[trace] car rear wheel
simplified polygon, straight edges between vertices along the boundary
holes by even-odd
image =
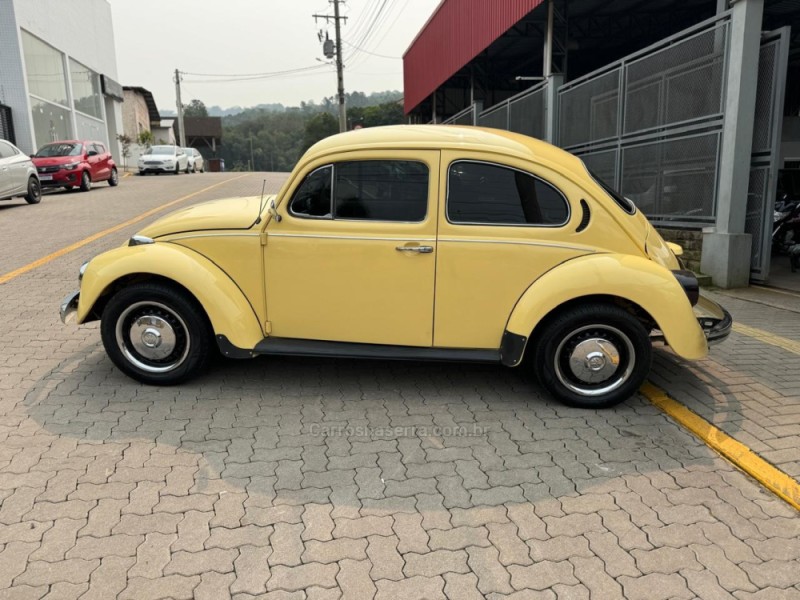
[[[90,175],[87,171],[83,171],[81,178],[80,189],[82,192],[86,192],[90,191],[92,187],[92,183]]]
[[[179,166],[177,163],[174,168],[174,174],[177,175],[179,174]]]
[[[534,350],[534,368],[541,383],[558,399],[566,405],[584,408],[606,408],[624,401],[636,392],[649,374],[652,357],[652,348],[648,331],[632,314],[615,305],[594,303],[568,309],[546,324],[542,330],[535,333],[539,341]]]
[[[211,327],[202,308],[193,297],[178,289],[159,283],[141,283],[123,289],[113,296],[103,312],[101,323],[101,335],[104,346],[110,358],[119,369],[136,380],[153,385],[174,385],[196,376],[206,370],[212,356],[213,335]]]
[[[186,166],[185,173],[188,174],[190,173],[190,167],[188,161]]]
[[[119,183],[119,179],[118,172],[116,168],[112,168],[111,175],[108,181],[109,185],[113,187],[117,186]]]
[[[28,181],[27,190],[25,197],[26,202],[30,204],[38,204],[41,200],[41,186],[39,182],[36,177],[30,177]]]

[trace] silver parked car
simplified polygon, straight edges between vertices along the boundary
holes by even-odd
[[[138,167],[140,176],[151,172],[158,173],[173,173],[176,175],[180,172],[190,173],[190,170],[188,158],[185,149],[172,145],[156,145],[148,148],[138,159]]]
[[[36,168],[30,158],[19,150],[16,146],[5,140],[0,140],[0,201],[16,197],[24,197],[27,202],[31,204],[39,203],[41,199],[41,187]]]
[[[202,156],[198,150],[193,148],[183,148],[188,157],[189,165],[189,171],[194,173],[195,172],[205,172],[204,164],[204,160]]]

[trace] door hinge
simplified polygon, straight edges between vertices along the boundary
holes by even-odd
[[[266,246],[267,244],[268,237],[266,232],[264,232],[260,234],[260,245],[262,246]]]

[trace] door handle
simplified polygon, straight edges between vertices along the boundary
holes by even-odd
[[[400,252],[416,253],[421,254],[426,254],[433,253],[433,246],[399,246],[395,249]]]

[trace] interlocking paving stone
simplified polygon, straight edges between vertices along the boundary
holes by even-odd
[[[770,495],[638,396],[609,411],[585,411],[559,406],[522,374],[497,367],[276,358],[218,364],[205,376],[176,388],[143,387],[122,376],[104,356],[96,323],[77,328],[60,326],[54,306],[76,284],[76,267],[92,254],[117,246],[140,227],[136,224],[3,285],[6,328],[0,336],[0,530],[0,598],[217,598],[477,598],[797,598],[800,594],[800,520],[795,511]],[[653,379],[671,395],[795,475],[800,475],[800,377],[791,376],[800,356],[736,333],[703,361],[688,364],[657,348]],[[4,212],[0,234],[37,232],[20,252],[0,255],[0,267],[8,270],[170,199],[235,175],[209,175],[205,178],[126,178],[117,190],[94,189],[78,206],[60,194],[47,194],[34,221],[20,211]],[[741,322],[800,340],[796,312],[726,297],[721,299]],[[261,178],[249,175],[196,198],[260,193]],[[349,435],[346,428],[402,427],[401,433],[389,436]],[[435,426],[477,433],[465,435],[419,435],[420,428]],[[284,176],[267,175],[268,185],[276,190]]]

